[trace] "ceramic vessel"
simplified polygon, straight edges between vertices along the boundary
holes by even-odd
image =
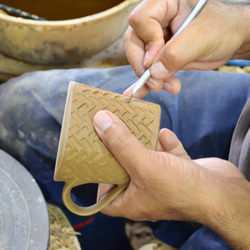
[[[107,10],[91,15],[80,18],[58,21],[44,21],[30,20],[18,17],[10,16],[0,12],[0,52],[19,60],[33,64],[52,65],[66,64],[80,61],[93,55],[101,51],[110,45],[124,33],[128,25],[128,16],[131,11],[141,0],[126,0]]]
[[[65,182],[63,193],[63,200],[68,209],[74,213],[80,215],[89,215],[97,212],[118,196],[127,186],[130,179],[127,173],[124,169],[117,161],[99,138],[92,125],[92,119],[95,113],[103,109],[108,110],[116,114],[128,127],[133,135],[139,139],[147,148],[155,150],[156,148],[160,123],[160,106],[156,104],[134,99],[129,104],[123,95],[80,84],[72,81],[69,86],[60,139],[56,163],[55,173],[54,177],[55,181],[61,181]],[[99,202],[89,207],[81,207],[73,202],[71,198],[71,192],[72,188],[89,183],[105,183],[118,185]]]

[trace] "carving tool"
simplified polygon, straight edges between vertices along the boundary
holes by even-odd
[[[208,0],[199,0],[199,1],[191,12],[183,23],[177,31],[171,38],[170,40],[172,39],[181,33],[191,22],[200,12],[203,8]],[[133,97],[138,90],[142,88],[142,87],[150,78],[151,77],[150,68],[147,68],[145,72],[143,74],[137,81],[135,84],[131,93],[129,96],[127,96],[125,100],[128,102],[130,102]]]

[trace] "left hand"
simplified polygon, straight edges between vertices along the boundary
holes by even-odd
[[[112,202],[101,211],[108,215],[125,217],[134,220],[149,220],[153,221],[162,220],[180,220],[198,222],[211,228],[221,235],[225,235],[231,239],[235,238],[238,235],[245,235],[250,229],[250,225],[246,223],[246,218],[250,219],[250,203],[249,199],[250,191],[250,185],[244,177],[234,165],[227,161],[216,158],[211,158],[191,160],[185,151],[182,145],[175,135],[170,131],[166,129],[162,130],[159,135],[159,141],[157,151],[150,150],[146,148],[130,133],[128,129],[122,121],[112,113],[107,111],[100,111],[94,117],[93,123],[98,135],[106,146],[125,169],[129,175],[131,180],[126,190],[122,193]],[[103,184],[99,186],[98,200],[114,186]],[[237,222],[233,217],[237,215]]]

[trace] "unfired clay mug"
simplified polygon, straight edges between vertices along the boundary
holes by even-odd
[[[130,179],[127,173],[101,141],[94,129],[92,120],[94,115],[101,110],[109,110],[118,116],[127,126],[133,135],[139,139],[147,148],[155,150],[157,142],[160,123],[160,106],[152,103],[134,99],[128,104],[123,95],[73,82],[70,82],[68,92],[65,109],[57,157],[54,177],[55,181],[64,181],[65,185],[63,191],[63,200],[67,208],[74,213],[80,215],[90,215],[99,211],[118,196],[127,186]],[[114,184],[117,186],[97,203],[88,207],[82,207],[74,203],[71,198],[71,192],[72,188],[88,183],[99,183]]]

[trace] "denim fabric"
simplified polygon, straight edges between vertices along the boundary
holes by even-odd
[[[71,80],[115,92],[121,93],[137,79],[130,65],[107,69],[75,69],[42,71],[27,73],[19,77],[11,79],[5,83],[0,85],[0,147],[21,162],[36,179],[47,201],[54,203],[62,207],[73,226],[86,224],[78,229],[82,234],[79,238],[83,249],[130,249],[129,243],[125,235],[124,228],[125,219],[119,218],[112,218],[99,213],[89,217],[82,217],[71,214],[64,206],[61,197],[63,183],[54,182],[53,177],[57,150],[61,126],[67,91],[69,81]],[[172,95],[164,91],[157,93],[151,92],[146,96],[145,100],[160,104],[162,109],[161,128],[165,127],[169,128],[175,132],[192,158],[208,157],[212,156],[227,159],[233,130],[245,103],[250,94],[250,74],[227,73],[212,71],[203,72],[197,71],[180,72],[176,75],[181,79],[182,89],[178,95]],[[197,237],[202,240],[197,230],[200,226],[189,223],[163,221],[158,224],[155,235],[160,239],[177,247],[185,246],[190,237]],[[85,206],[95,202],[96,194],[96,186],[90,185],[78,189],[73,192],[74,199]],[[209,237],[206,230],[206,237],[202,233],[202,238]],[[84,192],[84,201],[80,198]],[[172,235],[175,235],[174,243]],[[198,249],[190,248],[190,243],[188,249]]]

